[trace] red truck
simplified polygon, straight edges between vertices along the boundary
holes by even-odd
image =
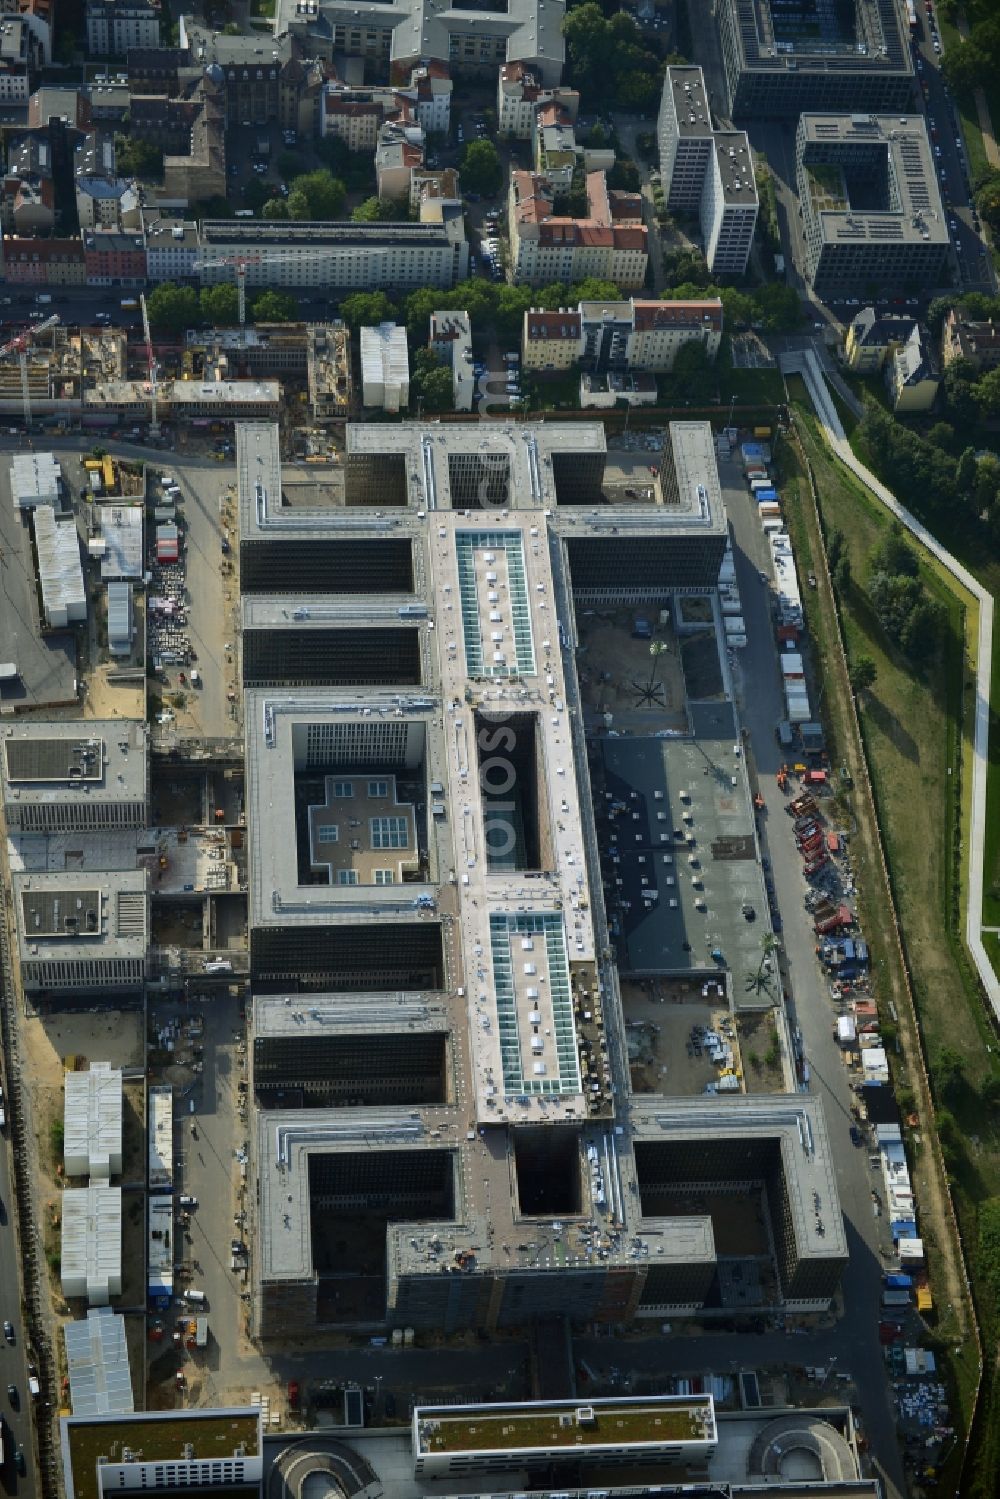
[[[819,810],[817,803],[811,794],[805,792],[800,794],[786,805],[786,812],[794,818],[798,818],[808,815],[817,815]]]
[[[815,917],[814,922],[814,927],[817,935],[824,935],[839,928],[851,925],[853,918],[851,911],[846,905],[840,905],[835,911],[822,917]]]

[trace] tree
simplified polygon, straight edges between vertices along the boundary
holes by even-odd
[[[298,191],[290,191],[288,197],[285,201],[287,211],[287,215],[290,219],[303,221],[309,220],[313,217],[310,206],[309,200],[304,192]]]
[[[322,162],[352,193],[370,191],[375,179],[372,154],[351,151],[344,140],[332,135],[315,143],[316,152]]]
[[[713,365],[704,343],[699,340],[692,340],[678,349],[670,375],[664,383],[664,391],[671,404],[686,402],[696,405],[706,403],[712,399],[717,387],[717,382]]]
[[[792,331],[799,326],[802,320],[802,310],[797,292],[792,287],[776,282],[768,282],[752,293],[758,320],[763,322],[766,330],[770,332]]]
[[[302,163],[300,154],[295,151],[285,150],[278,153],[275,159],[276,168],[282,178],[287,180],[297,174]]]
[[[989,226],[994,231],[1000,230],[1000,173],[986,181],[976,194],[975,199],[977,208],[982,218]]]
[[[257,176],[243,186],[242,195],[243,206],[259,212],[266,202],[270,201],[272,196],[271,188]]]
[[[927,441],[946,452],[950,452],[955,438],[955,428],[947,421],[937,421],[927,430]]]
[[[388,321],[395,321],[398,311],[383,290],[353,293],[341,301],[339,311],[342,318],[353,331],[363,326],[372,326]]]
[[[993,1196],[982,1201],[978,1209],[978,1262],[982,1275],[989,1285],[994,1300],[1000,1300],[1000,1197]]]
[[[853,574],[851,560],[849,555],[845,550],[830,567],[830,573],[834,588],[839,597],[843,599],[850,590],[853,580]]]
[[[466,192],[473,191],[488,197],[498,193],[504,179],[503,166],[495,145],[487,139],[478,139],[468,143],[465,147],[461,163],[462,184]]]
[[[210,325],[219,327],[233,325],[238,321],[238,294],[235,285],[225,283],[210,287],[206,287],[201,290],[199,296],[199,309],[203,320]]]
[[[410,402],[413,406],[419,398],[422,402],[425,410],[434,411],[450,410],[453,406],[453,380],[451,371],[439,362],[433,352],[426,347],[416,351],[411,362],[410,389]]]
[[[190,287],[180,287],[167,281],[154,288],[146,297],[147,310],[151,326],[164,331],[179,333],[196,326],[199,321],[199,306],[197,293]]]
[[[252,302],[251,315],[253,322],[286,322],[295,320],[298,315],[298,302],[294,294],[287,292],[270,290],[262,293]]]
[[[263,218],[270,220],[288,220],[290,216],[287,200],[279,197],[268,199],[261,210]]]
[[[992,419],[1000,414],[1000,367],[989,371],[980,377],[973,388],[973,397],[984,419]]]
[[[617,159],[613,168],[608,174],[607,181],[610,189],[638,193],[641,188],[641,178],[639,170],[635,162],[626,156]]]
[[[163,169],[163,150],[138,136],[115,135],[115,153],[116,169],[120,175],[125,177],[156,178],[162,177]]]
[[[967,360],[958,359],[951,362],[944,371],[943,384],[945,403],[949,416],[957,426],[966,426],[977,419],[975,389],[978,373],[973,365]]]
[[[956,485],[960,498],[967,498],[970,503],[974,501],[977,475],[977,462],[974,448],[970,445],[962,453],[959,459],[956,471]]]
[[[342,212],[346,192],[343,182],[333,176],[328,170],[322,168],[295,177],[291,183],[288,202],[290,215],[293,219],[306,217],[319,221],[336,220]],[[305,200],[308,210],[306,214],[299,213],[292,203],[292,199],[301,197]]]
[[[849,678],[852,691],[857,695],[869,691],[876,681],[877,675],[877,668],[874,659],[866,654],[860,654],[851,665],[849,672]]]
[[[933,1072],[937,1091],[943,1101],[950,1106],[954,1106],[962,1101],[966,1086],[964,1060],[961,1054],[951,1046],[943,1046],[938,1054]]]
[[[900,575],[915,577],[918,571],[918,560],[916,554],[906,540],[902,525],[899,521],[894,521],[870,554],[870,565],[873,573],[883,573],[891,576]]]
[[[408,218],[408,204],[405,200],[387,199],[383,200],[375,196],[371,196],[355,207],[352,213],[352,219],[357,222],[404,221]]]
[[[441,305],[442,297],[441,291],[432,287],[417,288],[406,297],[405,306],[405,321],[411,341],[423,342],[427,338],[430,315]]]

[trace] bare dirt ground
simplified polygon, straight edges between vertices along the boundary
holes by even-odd
[[[613,714],[614,726],[649,733],[661,728],[686,728],[685,687],[678,642],[669,625],[660,626],[656,609],[580,613],[578,620],[580,647],[578,669],[585,714],[592,719],[607,712]],[[640,613],[654,626],[654,640],[631,638],[635,614]],[[650,648],[655,644],[663,648],[655,657]]]
[[[102,665],[88,675],[82,704],[83,718],[90,719],[130,718],[142,720],[145,716],[145,700],[144,683],[108,681],[108,672],[117,669],[113,666]]]
[[[647,982],[641,983],[622,983],[621,990],[624,1014],[629,1038],[632,1082],[637,1092],[660,1094],[673,1097],[701,1095],[707,1083],[718,1079],[719,1070],[692,1037],[694,1028],[719,1029],[730,1025],[729,1008],[713,994],[703,997],[699,983]],[[742,1070],[738,1054],[733,1055],[737,1073]]]

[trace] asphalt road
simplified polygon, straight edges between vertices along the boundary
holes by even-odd
[[[10,1319],[15,1328],[15,1343],[11,1347],[0,1336],[0,1410],[3,1422],[3,1464],[0,1470],[0,1484],[7,1493],[29,1499],[40,1490],[35,1463],[30,1404],[27,1382],[27,1357],[23,1337],[20,1261],[11,1217],[14,1194],[9,1147],[6,1137],[0,1147],[0,1198],[3,1208],[0,1218],[0,1320]],[[24,1451],[27,1473],[23,1477],[17,1473],[14,1463],[15,1443]],[[12,1383],[18,1392],[18,1406],[14,1405],[5,1391]]]
[[[784,814],[785,798],[774,779],[782,758],[775,736],[775,725],[785,714],[770,612],[770,593],[757,574],[770,571],[770,559],[759,522],[736,464],[719,462],[727,509],[733,529],[735,562],[748,643],[740,654],[739,675],[744,685],[740,715],[749,732],[765,803],[763,845],[769,854],[783,928],[782,937],[794,1010],[791,1018],[801,1029],[805,1055],[811,1069],[811,1091],[822,1096],[849,1245],[850,1267],[843,1280],[844,1313],[835,1328],[795,1340],[795,1362],[823,1364],[820,1347],[837,1356],[840,1368],[855,1378],[870,1440],[890,1479],[903,1489],[902,1467],[895,1437],[895,1423],[877,1331],[883,1265],[881,1254],[890,1244],[884,1217],[875,1218],[870,1194],[876,1178],[868,1165],[868,1151],[853,1146],[850,1136],[852,1095],[848,1073],[833,1035],[836,1013],[815,958],[815,935],[803,902],[806,887],[791,820]],[[742,1340],[749,1351],[735,1356],[761,1359],[756,1339]]]

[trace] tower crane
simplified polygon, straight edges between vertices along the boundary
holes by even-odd
[[[157,411],[157,365],[153,350],[147,306],[145,294],[140,293],[140,303],[149,379],[151,390],[151,411],[150,434],[157,437],[160,432]]]
[[[265,253],[259,254],[237,254],[196,261],[192,267],[195,272],[212,269],[226,268],[234,271],[238,297],[238,318],[241,334],[245,328],[246,318],[246,277],[248,269],[252,266],[279,264],[286,261],[301,261],[301,255],[297,253]],[[310,252],[318,259],[330,257],[336,253],[335,249],[316,247]],[[384,258],[389,252],[384,249],[373,249],[368,252],[369,261],[375,257]]]
[[[32,328],[26,330],[0,347],[0,360],[16,355],[19,361],[23,404],[23,413],[26,430],[30,430],[32,419],[28,373],[28,351],[38,335],[59,324],[61,320],[59,314],[52,314]]]

